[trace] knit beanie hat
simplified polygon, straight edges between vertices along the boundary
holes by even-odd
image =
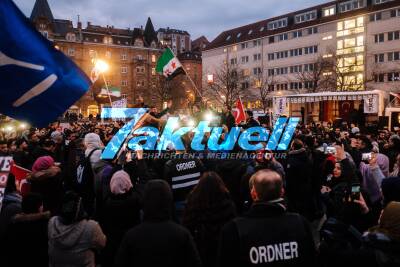
[[[117,195],[119,194],[123,194],[129,191],[133,186],[130,177],[128,173],[122,170],[115,172],[112,177],[110,183],[110,189],[112,193]]]
[[[400,202],[390,202],[386,207],[383,212],[381,217],[380,220],[379,228],[383,230],[387,233],[388,236],[394,240],[399,241],[400,241]]]
[[[39,157],[34,163],[32,167],[32,171],[35,172],[49,169],[50,167],[54,165],[54,161],[52,157],[50,156],[42,156],[44,157]]]

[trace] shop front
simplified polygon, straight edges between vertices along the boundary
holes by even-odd
[[[327,92],[300,94],[281,96],[275,96],[273,102],[275,116],[283,115],[296,117],[300,117],[305,122],[334,121],[338,119],[351,122],[361,123],[370,123],[378,121],[378,118],[384,114],[385,105],[388,101],[388,94],[382,91],[376,90],[371,91],[343,92]]]

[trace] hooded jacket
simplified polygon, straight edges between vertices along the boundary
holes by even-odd
[[[201,266],[200,258],[194,243],[193,239],[188,230],[172,221],[172,192],[168,185],[165,181],[157,180],[153,180],[147,183],[144,198],[144,222],[128,231],[122,242],[115,261],[115,267],[128,267],[132,266],[139,267],[143,266],[148,267],[157,267],[161,266],[166,267],[196,267]]]
[[[99,250],[105,246],[106,238],[97,222],[85,219],[75,223],[68,225],[63,224],[61,217],[56,216],[50,219],[48,228],[49,248],[49,267],[73,267],[78,266],[95,267],[95,250]]]

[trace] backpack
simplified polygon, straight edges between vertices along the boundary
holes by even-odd
[[[82,199],[83,206],[86,212],[90,215],[94,215],[95,199],[94,176],[90,161],[90,158],[95,151],[100,149],[97,148],[92,150],[87,157],[85,157],[79,161],[76,171],[75,186],[75,191],[79,194]]]

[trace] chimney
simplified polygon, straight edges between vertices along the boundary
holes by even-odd
[[[88,21],[87,24],[88,29],[91,25],[91,22]]]
[[[82,29],[82,22],[78,21],[77,25],[78,29]]]

